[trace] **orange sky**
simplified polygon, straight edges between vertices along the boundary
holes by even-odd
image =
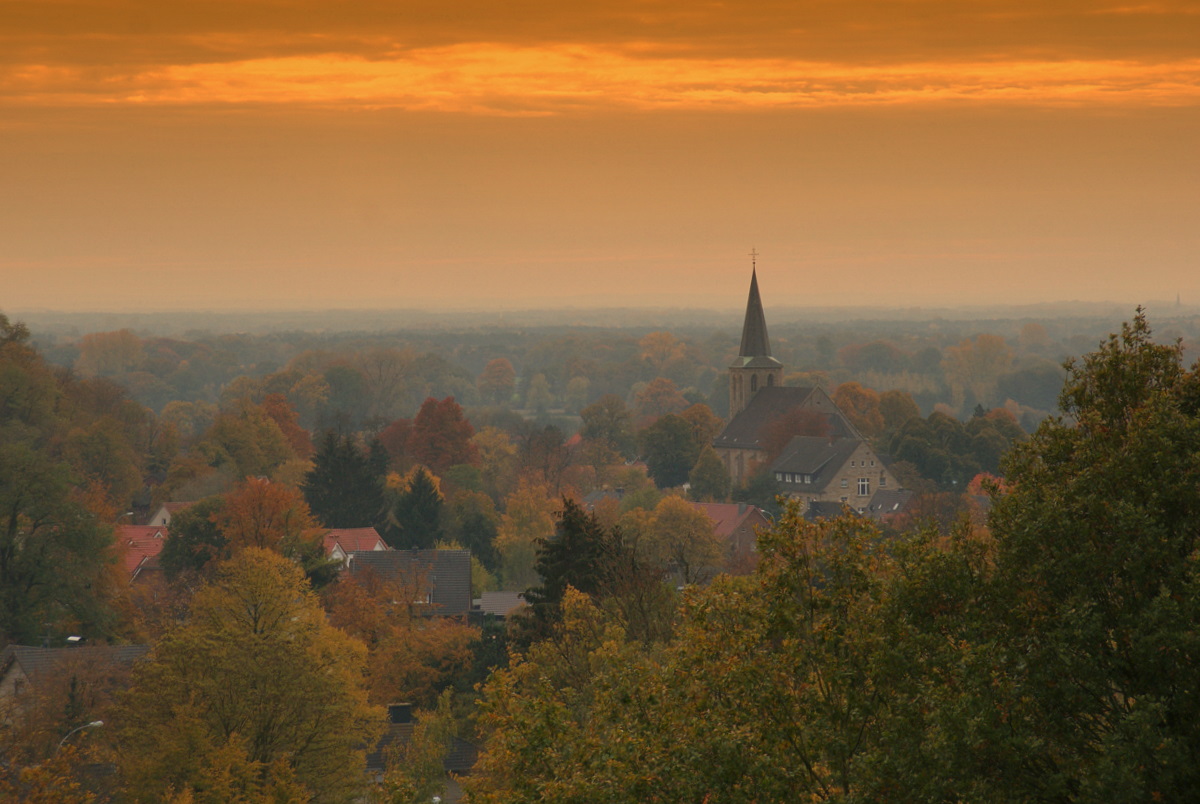
[[[395,306],[738,305],[744,295],[749,249],[756,246],[769,304],[965,304],[1073,299],[1136,302],[1171,298],[1200,302],[1200,4],[1009,0],[775,0],[736,3],[629,0],[579,3],[477,0],[3,0],[0,8],[0,310]]]

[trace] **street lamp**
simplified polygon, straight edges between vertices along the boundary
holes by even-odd
[[[56,752],[61,749],[69,737],[84,729],[99,727],[103,726],[104,722],[101,720],[97,720],[82,725],[71,730],[63,737],[58,746]]]

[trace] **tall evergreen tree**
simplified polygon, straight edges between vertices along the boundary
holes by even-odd
[[[383,527],[386,521],[386,510],[383,486],[387,467],[385,450],[374,441],[365,452],[349,437],[330,431],[322,438],[312,469],[306,476],[301,488],[312,513],[327,527],[334,528]]]
[[[431,549],[442,537],[441,517],[444,500],[433,477],[422,467],[417,467],[410,476],[407,489],[400,494],[396,501],[394,509],[395,526],[389,528],[385,534],[385,540],[395,549]]]

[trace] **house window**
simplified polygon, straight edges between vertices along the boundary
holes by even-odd
[[[875,466],[875,461],[873,460],[871,460],[870,464],[872,468],[873,467]]]
[[[844,477],[841,481],[841,488],[848,488],[848,480]]]
[[[868,496],[870,493],[870,485],[869,478],[861,477],[858,480],[858,496]]]
[[[803,477],[803,482],[806,484],[811,484],[812,480],[812,476],[809,474],[805,474]]]
[[[840,502],[845,503],[849,502],[848,501],[848,497],[844,496],[840,498]]]
[[[787,473],[786,476],[786,482],[789,483],[793,483],[796,476],[792,473]]]
[[[784,473],[780,472],[774,472],[776,481],[781,482],[783,481],[784,477]]]
[[[879,487],[885,487],[887,478],[885,474],[881,472],[879,482]]]
[[[856,465],[856,463],[853,459],[851,462],[851,467],[855,467]]]

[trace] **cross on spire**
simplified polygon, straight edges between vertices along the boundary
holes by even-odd
[[[749,255],[752,257],[752,271],[756,270],[756,260],[758,253],[756,249],[752,246],[752,250]]]

